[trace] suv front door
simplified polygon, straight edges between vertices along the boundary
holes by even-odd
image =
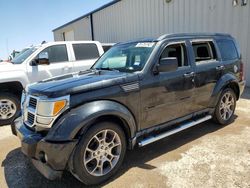
[[[67,46],[66,44],[60,44],[58,45],[54,45],[46,48],[39,53],[42,53],[47,52],[49,57],[49,60],[50,64],[48,65],[39,65],[33,66],[29,65],[28,72],[30,82],[34,82],[53,77],[73,72],[73,65],[72,61],[69,61]],[[38,53],[37,58],[39,55]]]
[[[194,86],[193,82],[194,72],[193,66],[191,66],[188,54],[187,45],[186,41],[180,41],[176,42],[173,42],[163,45],[162,51],[161,55],[157,59],[157,64],[161,58],[172,57],[176,57],[178,61],[178,68],[176,71],[168,72],[162,72],[156,75],[152,74],[148,74],[146,78],[141,81],[141,109],[142,113],[141,122],[141,129],[149,128],[154,125],[158,125],[192,113],[193,111],[192,105],[193,101],[193,92]]]

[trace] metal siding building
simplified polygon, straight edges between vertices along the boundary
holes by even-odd
[[[192,32],[216,32],[229,33],[236,38],[240,45],[243,59],[247,63],[245,66],[247,83],[250,87],[250,1],[244,6],[241,4],[243,0],[238,0],[238,5],[234,6],[233,2],[237,0],[172,0],[168,4],[166,0],[116,0],[94,11],[53,30],[55,41],[66,40],[97,40],[104,43],[114,43],[138,38],[149,37],[157,37],[163,34],[169,33]]]
[[[70,40],[91,40],[91,32],[90,21],[89,17],[85,17],[72,23],[72,24],[66,26],[54,32],[54,39],[55,41]],[[73,39],[71,34],[69,34],[73,32]]]

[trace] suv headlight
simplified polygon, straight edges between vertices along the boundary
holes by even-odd
[[[52,124],[55,119],[64,111],[68,108],[69,104],[69,96],[64,96],[66,97],[62,97],[51,100],[38,100],[37,105],[36,116],[37,126],[47,127],[47,128],[51,127]]]
[[[37,111],[37,115],[49,117],[53,117],[58,115],[66,106],[67,104],[67,100],[60,100],[58,101],[39,101],[38,104]]]

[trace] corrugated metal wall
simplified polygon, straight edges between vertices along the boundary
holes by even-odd
[[[232,2],[234,0],[172,0],[172,2],[168,3],[164,0],[123,0],[115,4],[93,14],[94,39],[103,42],[117,42],[146,37],[157,37],[166,33],[189,32],[218,32],[229,33],[236,38],[240,45],[242,52],[244,61],[249,62],[246,68],[248,84],[250,87],[250,2],[245,6],[238,5],[234,7]],[[89,28],[90,30],[90,24],[82,25],[82,26],[81,31],[78,27],[76,28],[82,32],[75,33],[75,37],[87,39],[91,39]],[[61,33],[59,29],[56,33]],[[89,34],[85,34],[87,29]],[[72,27],[70,25],[66,27]]]
[[[92,40],[91,35],[90,18],[88,17],[86,17],[73,23],[65,27],[55,31],[54,34],[54,40],[57,41],[63,41],[63,34],[64,32],[68,32],[72,30],[74,31],[74,40]]]
[[[247,56],[246,57],[246,74],[247,86],[250,86],[250,13],[248,13],[248,34],[246,39],[245,42],[247,42],[247,46],[245,52],[243,49],[243,54],[244,52],[243,57]],[[250,8],[247,9],[250,11]],[[248,43],[247,41],[248,38]]]
[[[248,85],[250,85],[250,19],[250,1],[247,6],[233,6],[232,0],[174,0],[170,3],[166,3],[165,0],[122,0],[122,1],[93,14],[94,31],[95,39],[104,42],[116,42],[145,37],[156,37],[166,33],[189,32],[218,32],[229,33],[237,39],[241,47],[244,61],[249,62],[247,68],[247,75]]]

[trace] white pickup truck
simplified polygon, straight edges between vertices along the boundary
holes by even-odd
[[[32,47],[12,60],[11,63],[1,63],[0,66],[0,125],[9,124],[16,116],[20,110],[20,103],[22,91],[27,85],[48,78],[73,72],[89,69],[104,52],[101,43],[94,41],[65,41],[61,42],[51,42]]]

